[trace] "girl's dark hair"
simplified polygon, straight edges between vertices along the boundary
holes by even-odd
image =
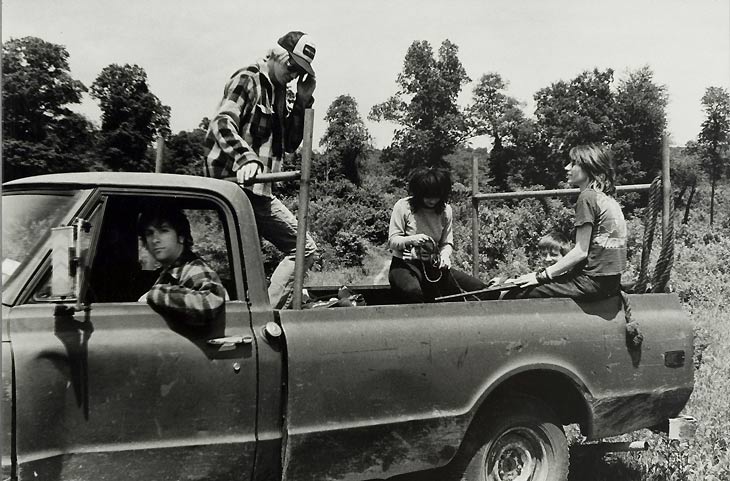
[[[409,201],[411,209],[415,213],[419,208],[424,208],[423,199],[429,197],[436,197],[440,199],[438,204],[435,207],[435,212],[442,213],[451,194],[452,186],[451,176],[448,170],[432,168],[418,168],[412,174],[409,181],[409,191],[411,198]]]
[[[193,240],[189,221],[181,209],[166,202],[162,201],[143,209],[139,217],[137,224],[137,228],[138,234],[143,243],[146,244],[145,237],[145,229],[149,226],[159,227],[166,222],[174,229],[178,236],[184,237],[184,245],[185,251],[190,251],[193,246]]]
[[[589,144],[587,145],[580,145],[572,148],[569,153],[570,158],[573,163],[581,167],[591,180],[590,186],[601,192],[612,197],[615,193],[615,172],[613,160],[611,152],[608,148],[595,144]]]

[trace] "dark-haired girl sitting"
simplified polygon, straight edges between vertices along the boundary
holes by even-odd
[[[451,256],[453,248],[452,210],[448,202],[451,192],[452,183],[448,171],[430,168],[416,170],[409,181],[409,190],[410,196],[399,200],[394,206],[390,222],[388,243],[393,256],[389,273],[389,280],[393,293],[404,303],[414,303],[433,302],[436,297],[483,289],[487,286],[481,281],[463,272],[451,268]]]

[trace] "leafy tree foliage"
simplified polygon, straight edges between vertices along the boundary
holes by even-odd
[[[35,37],[26,37],[19,39],[12,39],[3,45],[2,72],[4,180],[32,175],[84,169],[89,162],[86,155],[93,141],[91,124],[82,116],[67,109],[69,104],[79,103],[86,88],[81,82],[71,77],[68,62],[69,54],[63,46],[54,44]]]
[[[201,128],[197,128],[191,131],[182,131],[169,137],[166,142],[165,156],[163,166],[163,171],[170,173],[194,175],[203,175],[202,168],[204,160],[204,142],[206,131]]]
[[[508,83],[497,73],[489,73],[482,76],[473,91],[473,105],[468,109],[471,116],[471,122],[475,125],[477,133],[485,133],[493,139],[493,148],[489,156],[489,171],[492,178],[491,184],[503,191],[511,190],[512,166],[516,164],[530,163],[534,161],[531,155],[531,149],[534,145],[535,128],[534,122],[526,118],[522,110],[523,105],[516,99],[505,93]]]
[[[102,113],[102,122],[100,138],[100,152],[105,162],[114,170],[144,171],[153,169],[145,155],[148,147],[158,132],[164,135],[169,133],[170,108],[162,104],[158,98],[150,92],[145,70],[137,65],[122,65],[113,64],[104,68],[91,86],[91,95],[99,100]]]
[[[698,183],[701,179],[701,172],[700,159],[693,153],[697,152],[697,145],[693,142],[689,142],[685,148],[671,148],[670,155],[671,161],[671,181],[675,188],[675,194],[674,198],[675,206],[685,208],[682,224],[687,224],[689,220],[691,206],[697,191],[697,187]],[[687,194],[687,198],[685,200],[685,194]]]
[[[526,165],[522,173],[525,183],[555,187],[564,177],[563,166],[569,150],[574,146],[587,143],[610,143],[613,138],[614,99],[610,87],[613,77],[613,69],[602,71],[595,69],[591,71],[585,71],[569,82],[560,80],[535,93],[537,125],[544,148],[544,156],[535,156],[535,163]]]
[[[656,85],[653,80],[653,72],[646,66],[633,72],[629,72],[627,78],[620,80],[615,98],[615,137],[614,144],[618,183],[631,183],[650,182],[661,168],[662,135],[666,127],[666,117],[667,95],[665,86]],[[619,155],[619,150],[623,150],[623,155]]]
[[[483,132],[489,135],[493,140],[495,149],[502,147],[504,143],[514,143],[515,129],[526,119],[521,109],[522,105],[518,100],[505,94],[508,84],[498,73],[492,72],[483,75],[473,90],[473,103],[469,110],[473,116],[479,132]]]
[[[711,186],[710,224],[714,224],[714,205],[716,184],[730,165],[730,94],[727,89],[720,87],[708,87],[701,101],[706,117],[702,124],[697,142],[704,169],[710,178]]]
[[[397,172],[402,175],[419,166],[447,167],[444,158],[474,133],[464,111],[457,104],[457,98],[464,84],[470,81],[458,57],[458,47],[446,39],[439,48],[438,57],[434,57],[431,45],[426,41],[413,41],[406,54],[403,69],[397,78],[398,90],[391,98],[371,109],[369,118],[378,121],[384,120],[394,122],[399,125],[391,145],[383,151],[383,161],[394,161]]]
[[[56,122],[73,114],[66,105],[80,102],[82,94],[87,89],[81,82],[72,78],[69,70],[68,53],[63,46],[50,43],[34,36],[11,40],[3,45],[3,91],[2,89],[4,135],[14,139],[37,142],[45,140],[52,132]]]
[[[556,188],[564,177],[563,167],[569,150],[576,145],[591,143],[604,143],[612,146],[617,169],[618,183],[633,183],[650,181],[656,174],[660,167],[662,135],[666,125],[667,88],[654,82],[653,73],[647,66],[627,74],[619,83],[615,92],[611,88],[614,78],[613,69],[585,71],[570,81],[558,81],[536,92],[536,123],[522,122],[518,124],[516,145],[522,149],[516,158],[508,152],[508,161],[516,166],[510,172],[511,185],[541,185]]]
[[[358,112],[357,102],[349,95],[340,95],[330,105],[325,116],[328,126],[320,142],[320,146],[325,149],[320,161],[325,164],[324,180],[333,180],[343,176],[358,186],[361,184],[360,161],[372,148],[372,139],[363,121]]]

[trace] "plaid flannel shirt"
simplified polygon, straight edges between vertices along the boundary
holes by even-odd
[[[219,310],[223,308],[226,296],[226,292],[217,273],[195,254],[189,251],[184,253],[170,266],[164,269],[147,295],[148,304],[165,312],[182,315],[190,324],[202,325],[215,318]]]
[[[313,97],[305,106],[298,95],[290,111],[286,99],[287,87],[273,84],[266,72],[266,60],[262,59],[256,63],[240,70],[235,73],[224,88],[224,94],[214,118],[210,123],[205,142],[209,150],[204,167],[205,175],[217,178],[232,176],[244,165],[254,161],[261,165],[261,173],[271,173],[280,172],[284,153],[296,151],[303,137],[304,110],[313,104]],[[271,183],[251,185],[250,190],[256,194],[271,197]]]

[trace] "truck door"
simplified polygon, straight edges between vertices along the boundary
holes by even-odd
[[[157,196],[126,192],[107,192],[83,215],[90,218],[94,231],[88,287],[89,310],[75,312],[66,306],[48,302],[50,267],[46,261],[30,294],[10,310],[8,322],[14,363],[18,479],[126,480],[131,479],[167,480],[222,479],[250,480],[256,445],[256,355],[241,269],[240,246],[229,228],[233,221],[229,210],[213,198],[174,196],[190,222],[196,251],[221,277],[230,298],[216,321],[202,328],[189,325],[186,319],[157,313],[144,302],[136,302],[156,280],[155,264],[138,241],[136,222],[140,209],[160,200]]]

